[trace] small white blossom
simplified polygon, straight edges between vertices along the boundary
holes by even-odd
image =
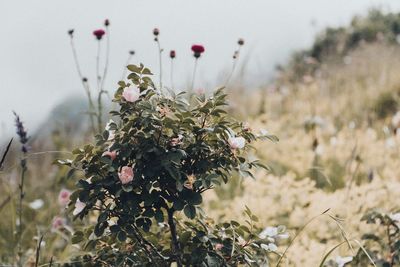
[[[42,208],[44,204],[44,201],[41,199],[37,199],[29,203],[29,207],[35,210]]]
[[[82,212],[83,210],[86,206],[87,205],[83,202],[81,202],[78,198],[75,204],[75,209],[73,211],[73,215],[75,216]]]
[[[335,260],[338,266],[339,267],[341,267],[346,266],[344,265],[352,261],[353,259],[353,257],[351,256],[345,257],[337,256]]]
[[[273,252],[277,251],[278,247],[273,243],[269,243],[271,244],[261,244],[261,248],[262,248],[267,251],[271,251]]]

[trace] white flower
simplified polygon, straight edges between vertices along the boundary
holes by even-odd
[[[287,233],[283,233],[279,234],[279,228],[277,227],[266,227],[259,235],[260,238],[262,239],[269,238],[267,239],[271,242],[275,242],[276,239],[285,239],[289,238],[289,235]]]
[[[83,202],[81,202],[78,198],[75,204],[75,209],[73,211],[73,215],[75,216],[82,212],[82,211],[86,206],[87,205]]]
[[[111,119],[110,119],[105,128],[105,130],[107,130],[109,132],[108,141],[113,140],[115,136],[115,130],[111,130],[111,124],[112,124],[116,123]]]
[[[400,222],[400,211],[399,213],[391,214],[389,216],[391,220],[398,222]]]
[[[278,247],[273,243],[269,243],[271,244],[266,245],[268,244],[261,244],[261,248],[262,248],[267,251],[273,251],[271,252],[277,251]]]
[[[134,86],[132,86],[124,89],[122,95],[124,99],[128,102],[134,102],[138,100],[140,95],[140,91],[138,87]]]
[[[396,128],[400,127],[400,111],[399,111],[393,116],[392,121],[392,125],[395,129]]]
[[[260,135],[262,136],[266,136],[269,135],[269,131],[265,129],[261,129],[260,131]]]
[[[346,266],[344,265],[352,261],[353,259],[353,257],[351,256],[345,257],[337,256],[335,260],[338,266],[339,267],[341,267]]]
[[[242,137],[230,137],[228,140],[228,142],[231,148],[234,149],[240,149],[244,148],[245,144],[245,139]]]
[[[34,209],[35,210],[42,208],[44,204],[44,201],[41,199],[37,199],[29,203],[30,208]]]

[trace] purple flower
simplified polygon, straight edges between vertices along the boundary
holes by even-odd
[[[101,40],[103,36],[105,33],[106,32],[102,29],[98,29],[98,30],[93,31],[93,35],[98,39],[96,40]]]
[[[194,45],[192,45],[191,49],[194,53],[194,57],[197,58],[199,58],[201,55],[205,50],[204,46],[196,44]]]

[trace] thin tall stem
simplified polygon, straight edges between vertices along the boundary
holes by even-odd
[[[129,64],[133,56],[133,54],[129,54],[129,55],[124,66],[124,67],[121,79],[122,81],[125,80],[127,71],[127,67]]]
[[[162,51],[160,43],[158,38],[157,37],[156,42],[158,47],[159,53],[159,72],[160,70],[159,75],[159,83],[160,93],[162,90]]]
[[[173,71],[174,63],[173,65],[174,59],[171,58],[171,62],[170,75],[171,88],[174,89],[173,73]]]
[[[88,83],[86,78],[83,77],[80,66],[78,58],[76,49],[74,43],[73,37],[71,37],[70,40],[74,61],[76,68],[77,72],[83,87],[87,95],[89,107],[89,115],[93,132],[95,131],[93,115],[94,110],[94,106],[91,95],[90,91],[90,87]]]
[[[104,89],[104,85],[108,71],[109,62],[110,46],[110,32],[107,26],[106,29],[106,56],[104,69],[102,78],[101,83],[101,91],[105,90]]]
[[[193,72],[192,78],[191,91],[193,91],[195,83],[195,81],[197,66],[198,58],[195,59],[195,60]]]
[[[101,97],[103,92],[102,89],[102,79],[104,80],[104,76],[102,77],[100,75],[100,60],[101,44],[101,40],[98,40],[98,46],[96,60],[96,65],[97,85],[98,89],[97,106],[97,116],[98,132],[101,133],[102,127],[102,104]]]
[[[230,72],[225,83],[225,85],[226,87],[229,83],[235,71],[237,65],[239,54],[240,56],[240,50],[241,46],[239,45],[238,51],[237,49],[234,56],[233,64]]]
[[[96,74],[97,88],[99,92],[101,88],[100,87],[101,78],[100,73],[100,57],[101,47],[101,43],[99,39],[98,42],[97,50],[96,61]]]
[[[19,193],[18,214],[18,258],[19,266],[22,266],[21,258],[22,252],[22,247],[21,243],[23,228],[23,217],[22,219],[23,211],[23,207],[22,209],[23,204],[23,200],[25,195],[24,190],[24,186],[25,174],[27,170],[26,163],[26,159],[21,159],[20,164],[22,169],[21,174],[19,188]]]

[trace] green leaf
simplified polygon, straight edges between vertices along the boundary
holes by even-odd
[[[196,215],[196,208],[192,205],[186,205],[184,209],[184,214],[185,214],[187,218],[192,219],[194,219]]]

